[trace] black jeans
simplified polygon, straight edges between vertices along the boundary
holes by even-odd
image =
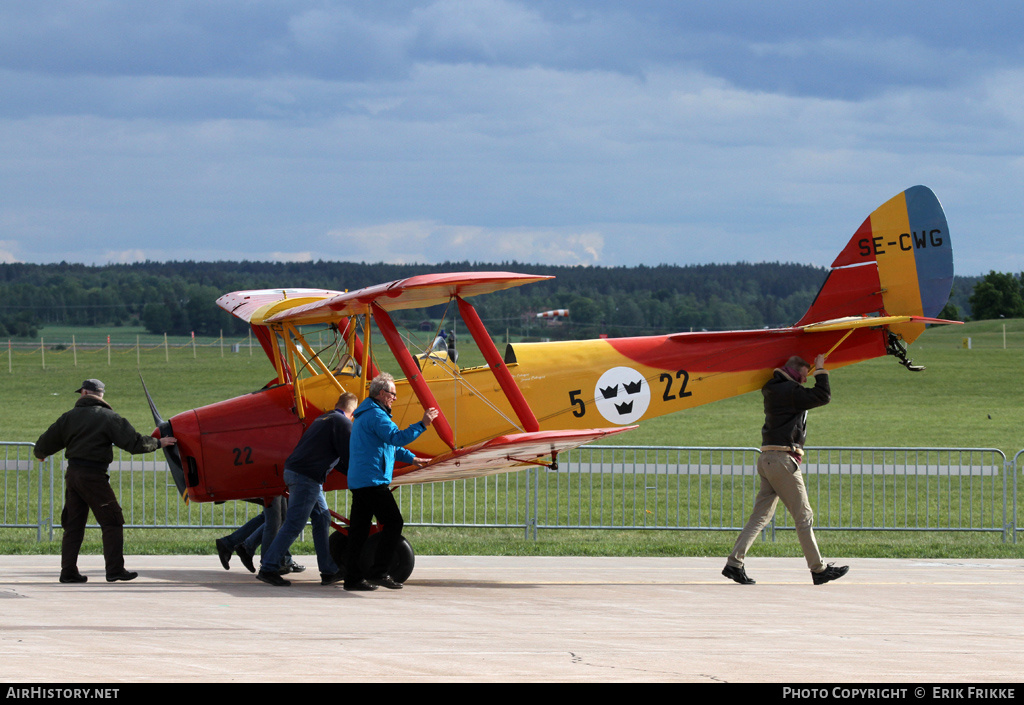
[[[345,569],[345,584],[354,584],[366,577],[382,578],[387,572],[401,538],[404,522],[399,508],[389,487],[385,485],[379,485],[351,490],[353,495],[347,545],[348,552]],[[360,564],[360,557],[371,527],[371,518],[375,516],[381,528],[381,537],[373,563],[368,576],[363,576]]]
[[[61,570],[62,574],[69,575],[77,572],[77,560],[84,536],[89,510],[91,509],[101,530],[106,576],[115,575],[124,570],[123,546],[123,531],[124,519],[122,510],[110,485],[107,473],[101,470],[77,468],[72,462],[68,466],[65,477],[65,503],[61,516],[61,523],[63,528]]]

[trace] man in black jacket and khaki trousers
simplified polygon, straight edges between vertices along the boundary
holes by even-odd
[[[739,536],[722,572],[724,576],[742,584],[755,584],[746,574],[744,567],[745,556],[758,535],[773,517],[777,503],[780,498],[793,517],[798,537],[815,586],[840,578],[848,572],[848,566],[836,567],[832,564],[825,565],[817,545],[813,530],[813,515],[800,469],[806,433],[807,410],[828,404],[831,398],[828,374],[824,367],[824,355],[818,355],[815,361],[813,387],[803,386],[812,367],[800,357],[792,356],[783,368],[776,369],[772,377],[763,387],[765,423],[762,429],[762,444],[757,466],[761,484],[751,515]]]
[[[123,552],[123,512],[110,485],[107,470],[113,459],[112,444],[133,454],[150,452],[177,443],[173,437],[155,438],[139,434],[127,420],[117,414],[103,398],[105,386],[99,379],[85,380],[77,392],[80,396],[73,408],[64,414],[42,434],[35,444],[34,454],[40,461],[61,450],[66,450],[65,503],[61,516],[63,531],[60,583],[84,583],[88,579],[78,571],[77,561],[84,534],[90,508],[101,528],[107,582],[133,580],[138,574],[125,570]]]

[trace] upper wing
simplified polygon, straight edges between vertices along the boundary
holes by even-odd
[[[412,308],[420,308],[447,303],[453,296],[466,297],[503,290],[513,287],[554,278],[549,276],[528,275],[506,272],[464,272],[455,273],[420,275],[319,299],[265,316],[263,320],[269,323],[286,321],[298,325],[329,322],[344,316],[366,313],[366,307],[373,303],[388,311]]]
[[[261,324],[270,315],[302,305],[331,298],[343,292],[329,290],[297,288],[249,290],[228,293],[218,298],[216,302],[218,306],[239,318],[253,324]]]
[[[571,450],[581,445],[607,436],[636,428],[636,425],[619,428],[546,431],[515,434],[497,437],[470,447],[459,449],[436,457],[421,469],[411,466],[395,469],[392,484],[403,485],[464,479],[521,470],[527,465],[538,464],[538,459]]]

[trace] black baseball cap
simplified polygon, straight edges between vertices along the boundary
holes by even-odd
[[[103,382],[97,379],[87,379],[82,384],[80,388],[75,393],[79,393],[84,390],[88,392],[101,394],[105,391],[105,386]]]

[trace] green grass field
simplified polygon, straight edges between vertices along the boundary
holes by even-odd
[[[915,362],[928,368],[913,374],[888,357],[837,370],[832,377],[833,404],[812,412],[808,442],[811,446],[928,447],[996,448],[1010,459],[1024,447],[1024,381],[1024,320],[979,322],[929,329],[909,351]],[[86,377],[98,377],[107,383],[107,400],[142,431],[153,426],[139,380],[140,369],[163,417],[258,389],[273,377],[273,369],[260,348],[232,353],[214,340],[199,341],[195,350],[173,339],[165,352],[162,337],[146,339],[133,329],[117,329],[111,340],[133,345],[139,335],[143,349],[113,348],[108,359],[107,349],[77,350],[77,367],[71,349],[51,350],[51,342],[105,343],[106,333],[80,329],[45,330],[41,333],[46,342],[45,361],[38,349],[15,348],[0,359],[0,373],[7,402],[0,413],[0,441],[31,441],[75,401],[73,392]],[[453,553],[565,555],[725,555],[735,537],[732,531],[603,530],[545,529],[536,540],[525,540],[523,529],[476,529],[410,527],[406,533],[419,554]],[[638,430],[614,438],[615,445],[757,447],[762,416],[759,395],[751,394],[645,422]],[[821,540],[830,555],[897,556],[1023,556],[1022,544],[1003,544],[998,534],[824,531]],[[218,530],[132,530],[127,538],[130,552],[210,553]],[[56,552],[58,543],[36,543],[34,530],[8,529],[0,531],[0,552]],[[779,533],[776,541],[757,545],[757,555],[800,555],[792,531]],[[477,365],[479,354],[463,345],[460,362]],[[98,532],[88,532],[86,550],[99,551]],[[312,552],[311,545],[296,548],[297,552]],[[963,345],[970,336],[971,350]]]
[[[833,403],[813,413],[808,444],[836,446],[924,446],[993,447],[1011,455],[1024,447],[1024,320],[1005,321],[1007,347],[1003,349],[1002,321],[986,321],[929,329],[910,350],[910,356],[928,369],[918,373],[909,372],[888,356],[833,372]],[[200,341],[193,356],[192,346],[163,348],[161,339],[153,338],[137,353],[134,347],[112,349],[109,365],[106,348],[79,350],[75,367],[71,349],[45,351],[45,370],[39,349],[16,348],[8,355],[0,354],[0,376],[8,403],[0,413],[0,440],[34,441],[46,426],[73,403],[72,393],[86,377],[99,377],[107,384],[106,398],[122,414],[141,429],[151,425],[151,417],[139,380],[140,369],[163,417],[259,389],[274,376],[273,368],[259,347],[232,352],[229,339],[222,350],[216,339]],[[760,445],[759,430],[762,422],[759,396],[750,394],[645,422],[640,428],[611,442],[632,445],[738,446]],[[468,345],[460,346],[461,362],[467,366],[482,363],[482,356]],[[70,340],[73,329],[43,330],[44,340]],[[80,328],[75,340],[105,341],[106,334]],[[115,329],[123,332],[133,346],[136,334],[133,329]],[[966,336],[973,340],[970,351],[961,345]]]

